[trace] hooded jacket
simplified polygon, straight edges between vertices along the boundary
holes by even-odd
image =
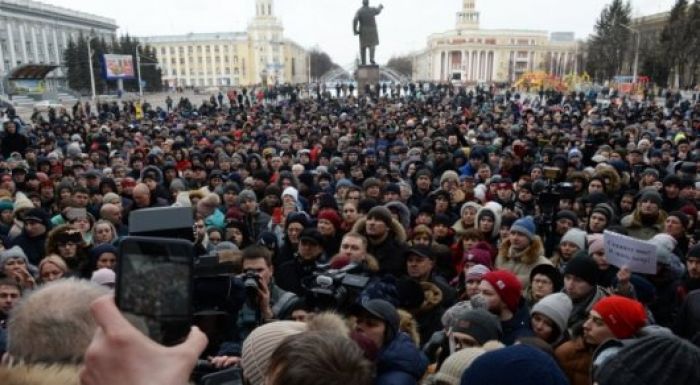
[[[630,214],[622,218],[621,224],[627,231],[629,236],[635,238],[642,240],[648,240],[657,234],[663,232],[667,215],[663,210],[660,210],[655,223],[650,225],[645,225],[642,221],[641,215],[638,208]]]
[[[399,277],[405,274],[406,265],[404,256],[406,249],[406,233],[401,224],[393,218],[389,227],[388,234],[384,239],[377,243],[368,237],[368,253],[372,254],[378,261],[380,268],[380,274],[387,273]],[[357,221],[353,227],[353,231],[357,232],[367,237],[366,226],[366,218],[362,218]]]
[[[409,336],[401,331],[384,349],[382,349],[376,362],[376,374],[375,385],[417,385],[428,367],[428,362],[427,358],[416,346]]]
[[[521,283],[524,291],[528,289],[529,283],[530,273],[534,267],[544,264],[552,265],[552,262],[544,256],[544,248],[541,239],[535,235],[530,244],[523,252],[516,256],[511,248],[511,244],[510,239],[504,240],[499,249],[495,264],[496,268],[510,271],[517,276]]]

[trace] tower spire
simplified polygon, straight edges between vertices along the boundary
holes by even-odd
[[[457,29],[479,29],[479,19],[480,15],[475,6],[476,0],[463,0],[463,7],[461,11],[457,13]]]

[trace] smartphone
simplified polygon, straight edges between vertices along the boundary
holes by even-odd
[[[120,259],[117,267],[116,294],[116,304],[129,320],[138,328],[156,342],[169,346],[175,345],[183,341],[188,335],[192,321],[193,272],[194,248],[191,241],[180,239],[130,236],[123,239],[120,245]]]

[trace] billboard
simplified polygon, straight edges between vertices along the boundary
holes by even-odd
[[[103,70],[104,78],[108,80],[127,79],[135,79],[135,72],[133,62],[133,56],[129,55],[103,54]]]
[[[42,94],[46,91],[46,87],[44,79],[14,79],[9,81],[11,93],[19,95],[38,94]]]

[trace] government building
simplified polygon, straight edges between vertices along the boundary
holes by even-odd
[[[427,47],[413,56],[413,81],[456,81],[468,83],[512,83],[526,72],[541,71],[561,77],[579,70],[577,43],[572,32],[558,32],[549,34],[545,31],[506,29],[481,29],[479,23],[480,14],[476,9],[475,0],[464,0],[462,10],[457,13],[456,29],[445,32],[429,35]]]
[[[306,50],[298,44],[284,37],[282,22],[274,16],[274,0],[256,0],[256,14],[249,24],[246,32],[204,33],[191,33],[186,35],[142,37],[138,39],[155,48],[158,61],[162,69],[163,83],[171,87],[209,87],[249,85],[262,83],[275,84],[308,82],[309,56]]]
[[[76,40],[80,34],[87,36],[92,36],[110,41],[116,38],[116,31],[118,27],[115,20],[30,0],[0,0],[0,80],[6,77],[13,69],[28,64],[34,64],[55,65],[59,67],[51,72],[46,79],[48,87],[59,87],[66,86],[65,69],[60,67],[63,60],[63,53],[71,39]],[[2,81],[0,81],[0,94],[4,93],[2,87]]]

